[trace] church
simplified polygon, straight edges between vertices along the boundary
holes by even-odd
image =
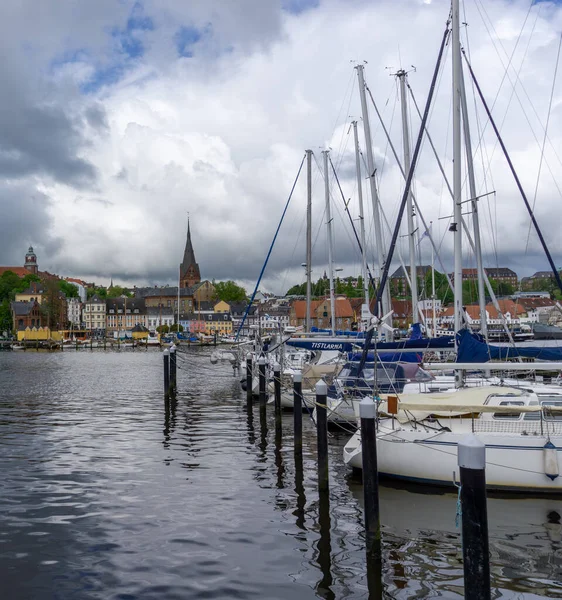
[[[191,239],[190,226],[189,219],[188,221],[187,236],[185,249],[184,251],[183,260],[179,268],[179,282],[180,288],[190,288],[201,282],[201,278],[199,266],[195,259],[195,256]]]
[[[43,274],[38,270],[37,257],[32,246],[30,246],[25,256],[25,261],[23,267],[19,266],[0,266],[0,277],[5,271],[10,271],[14,273],[20,277],[24,277],[25,275],[32,274],[38,275],[40,278]]]

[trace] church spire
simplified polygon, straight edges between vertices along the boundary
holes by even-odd
[[[187,236],[185,248],[182,262],[180,266],[179,280],[181,288],[190,287],[201,281],[199,267],[195,259],[190,230],[190,221],[188,216]]]

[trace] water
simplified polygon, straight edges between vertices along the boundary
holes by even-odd
[[[305,418],[303,470],[295,470],[292,446],[292,415],[284,414],[282,447],[276,445],[273,412],[269,410],[264,431],[257,406],[249,416],[231,366],[210,365],[207,351],[192,348],[178,373],[180,394],[177,403],[165,407],[162,391],[162,356],[158,351],[120,352],[87,351],[56,353],[0,353],[0,598],[10,600],[244,598],[368,598],[363,535],[362,487],[341,462],[345,436],[330,437],[330,506],[319,504],[314,460],[315,436],[309,420]],[[384,559],[383,589],[387,598],[463,598],[460,535],[455,525],[456,495],[424,493],[418,488],[381,488]],[[508,598],[562,598],[562,502],[557,499],[489,499],[493,596]]]

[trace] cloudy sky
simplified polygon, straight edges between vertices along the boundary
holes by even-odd
[[[0,0],[0,34],[2,93],[0,97],[0,265],[21,265],[28,245],[34,245],[41,269],[100,283],[149,284],[175,283],[182,255],[189,212],[195,252],[204,278],[235,279],[251,290],[262,265],[306,148],[313,149],[314,277],[322,275],[327,263],[326,225],[321,150],[329,148],[356,225],[358,212],[351,120],[361,116],[355,64],[365,61],[366,80],[401,157],[403,152],[396,70],[405,68],[418,103],[423,109],[449,9],[447,0],[98,0],[94,2],[67,0]],[[462,10],[462,39],[498,123],[558,266],[562,264],[561,220],[562,159],[562,84],[555,82],[542,165],[541,156],[562,26],[562,9],[555,3],[512,0],[467,0]],[[492,193],[479,201],[487,266],[509,266],[523,276],[548,267],[534,233],[528,237],[529,219],[489,125],[467,79],[478,194]],[[304,280],[306,178],[303,170],[270,260],[262,287],[279,293]],[[452,213],[451,201],[428,143],[424,142],[414,189],[425,219],[434,221],[433,230],[448,269],[452,264],[448,216]],[[404,184],[376,115],[370,112],[381,202],[392,227]],[[428,127],[447,174],[451,176],[450,54],[447,50]],[[331,181],[335,238],[334,262],[343,275],[358,275],[361,261],[337,186]],[[369,261],[375,260],[371,208],[366,213]],[[409,100],[412,146],[420,122]],[[426,239],[419,245],[422,263],[430,261],[430,247]],[[466,250],[464,264],[474,266],[474,257]],[[365,204],[370,207],[368,188],[364,185]]]

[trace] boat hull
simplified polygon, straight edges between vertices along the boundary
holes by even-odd
[[[377,456],[379,475],[388,477],[434,485],[453,486],[453,473],[458,480],[457,445],[460,439],[471,432],[470,422],[467,418],[466,432],[441,432],[416,430],[391,430],[390,420],[384,420],[377,434]],[[523,492],[562,492],[562,477],[550,478],[544,472],[544,448],[547,438],[539,435],[503,434],[487,434],[483,432],[477,435],[486,446],[486,481],[488,489]],[[344,448],[344,463],[356,469],[362,469],[362,457],[360,432],[356,432]],[[550,439],[556,448],[556,456],[559,466],[562,460],[562,435],[550,435]]]

